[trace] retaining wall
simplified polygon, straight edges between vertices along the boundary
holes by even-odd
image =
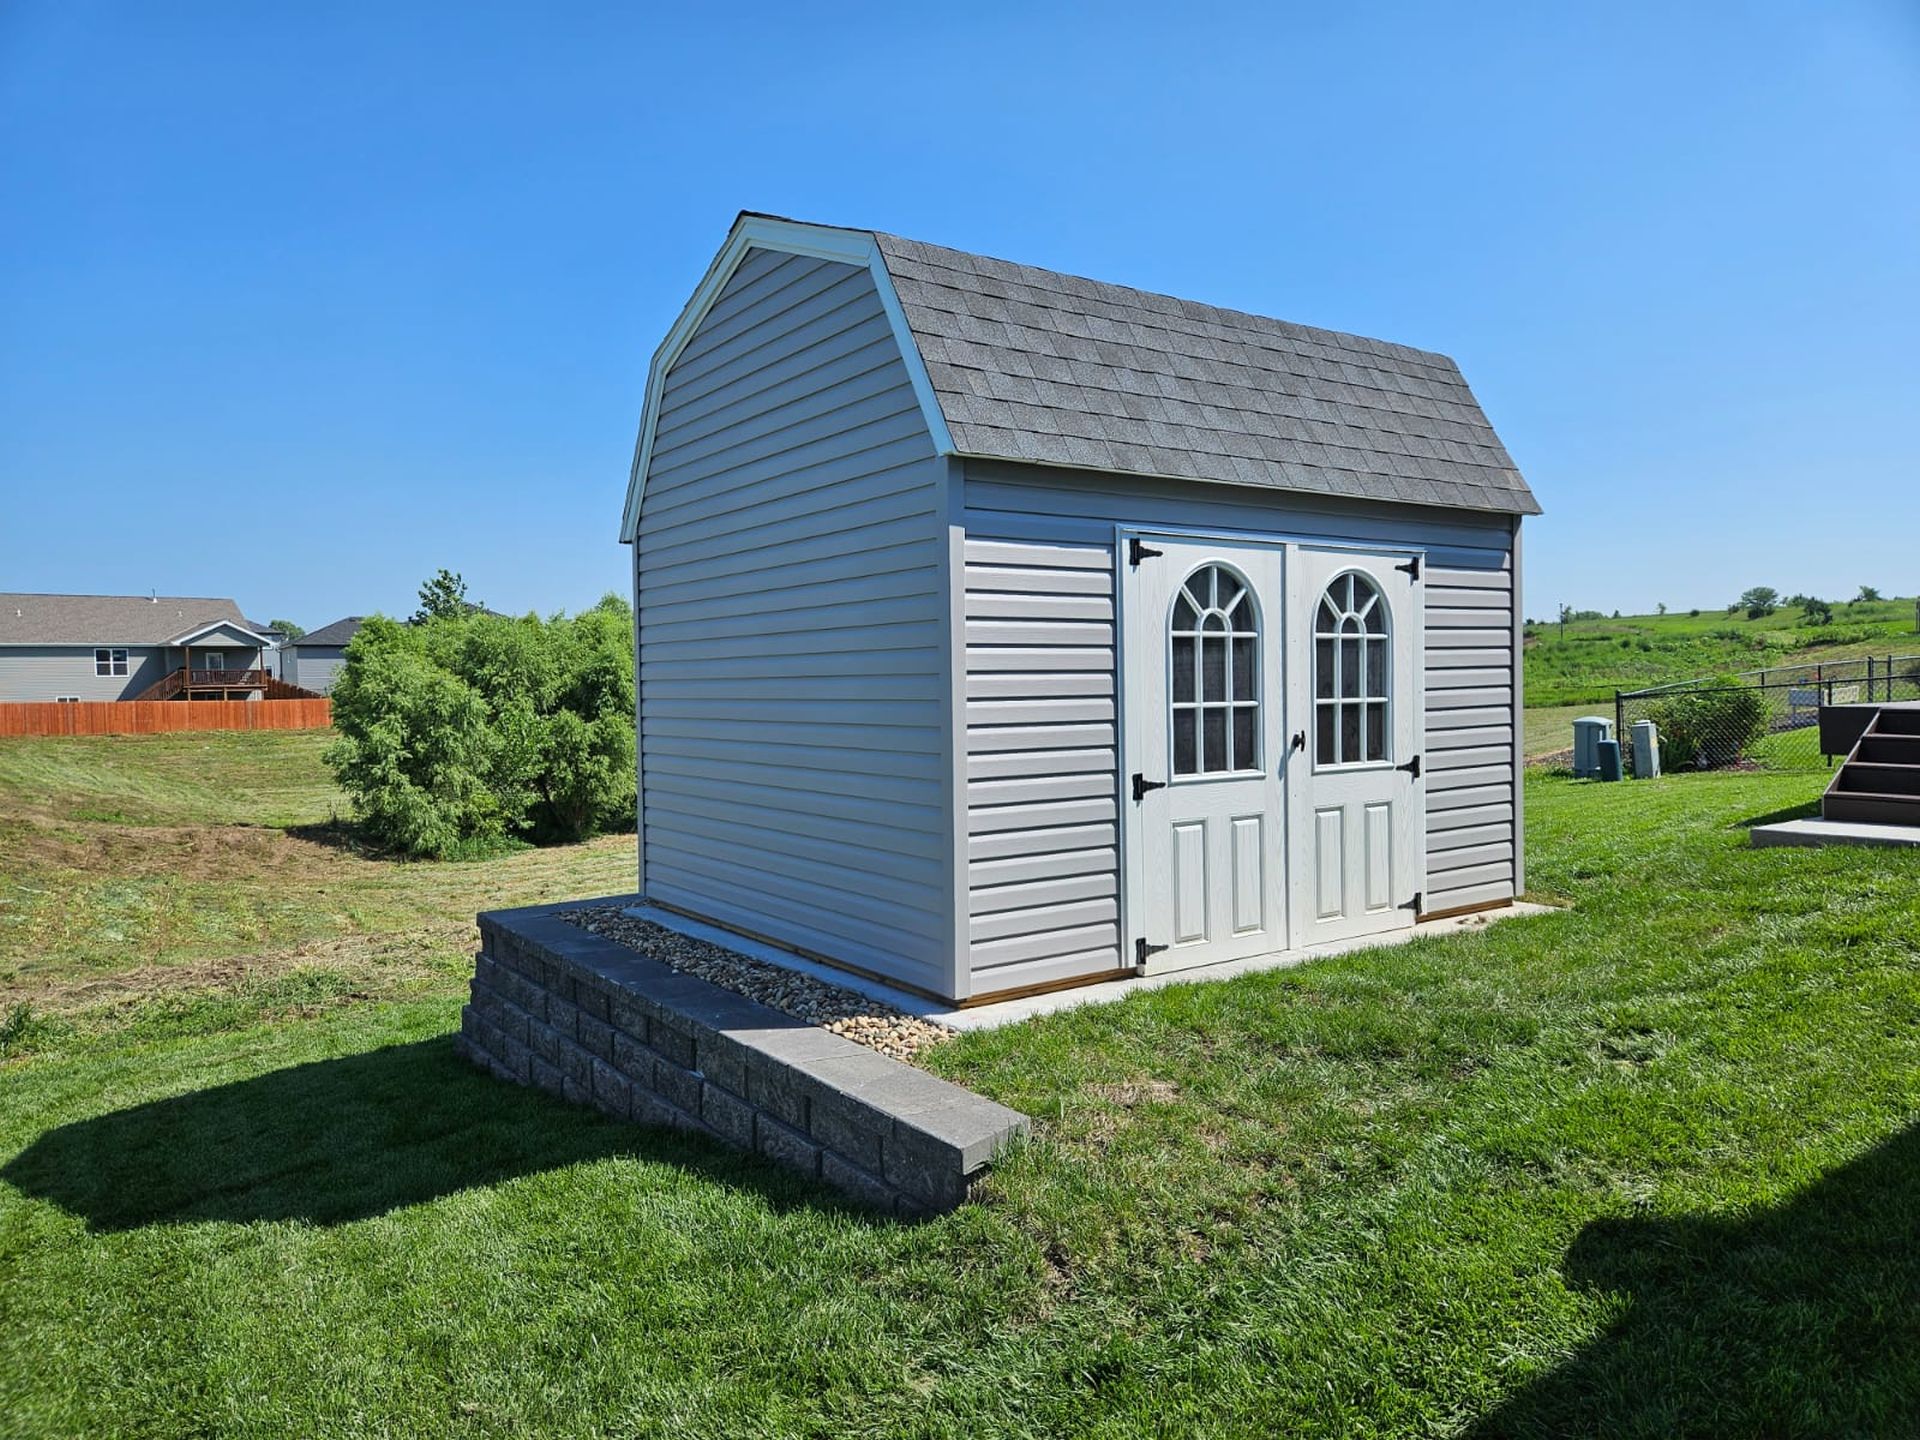
[[[656,961],[558,918],[559,911],[615,899],[483,913],[479,918],[482,946],[459,1041],[464,1054],[502,1078],[532,1085],[633,1122],[706,1133],[823,1182],[868,1205],[908,1216],[953,1208],[965,1200],[970,1185],[1028,1124],[1025,1116],[909,1065]]]

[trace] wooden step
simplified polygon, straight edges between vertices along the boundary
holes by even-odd
[[[1871,764],[1920,765],[1920,734],[1908,735],[1870,732],[1864,735],[1854,751],[1851,760]]]
[[[1830,788],[1836,792],[1870,794],[1886,796],[1908,796],[1920,798],[1920,766],[1865,763],[1851,759],[1842,766]]]
[[[1882,708],[1869,726],[1869,733],[1879,736],[1920,736],[1920,706],[1895,705]]]
[[[1832,822],[1920,826],[1920,796],[1906,795],[1884,795],[1830,790],[1822,798],[1822,818]]]

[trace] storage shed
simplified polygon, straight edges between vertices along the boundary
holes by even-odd
[[[1520,519],[1539,508],[1454,363],[1442,355],[1025,267],[876,233],[744,213],[653,359],[622,529],[633,550],[639,684],[639,888],[649,901],[955,1003],[1310,948],[1511,900],[1522,890]]]

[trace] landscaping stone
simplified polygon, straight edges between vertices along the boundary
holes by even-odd
[[[1026,1117],[919,1069],[835,1025],[832,1029],[636,951],[628,938],[612,939],[578,923],[579,907],[543,906],[480,915],[482,945],[458,1043],[461,1054],[492,1073],[638,1123],[705,1134],[823,1182],[864,1205],[903,1216],[947,1209],[964,1202],[973,1179],[1029,1127]],[[884,1031],[887,1017],[839,1015],[837,1020],[874,1019]],[[584,913],[619,913],[603,901]]]

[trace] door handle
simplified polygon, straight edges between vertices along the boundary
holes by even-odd
[[[1307,736],[1304,729],[1295,733],[1291,739],[1290,748],[1295,751],[1301,751],[1305,748]]]
[[[1420,755],[1416,755],[1408,762],[1396,767],[1399,771],[1408,772],[1416,780],[1420,778],[1422,771],[1422,764]]]
[[[1166,782],[1149,781],[1140,773],[1136,772],[1131,777],[1132,795],[1134,802],[1141,802],[1149,791],[1166,788]]]

